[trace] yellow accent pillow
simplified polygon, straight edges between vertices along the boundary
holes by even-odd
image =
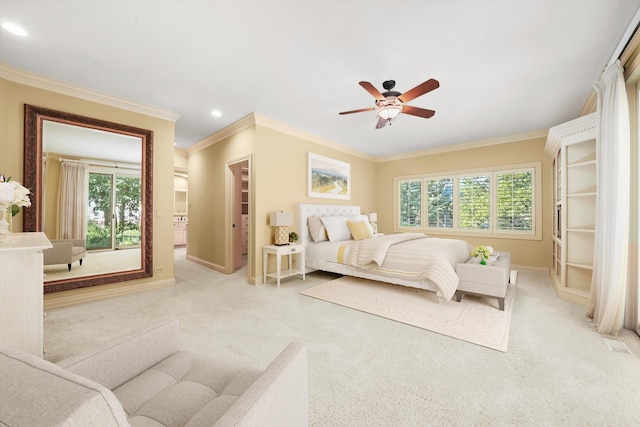
[[[351,221],[347,221],[348,227],[354,240],[359,240],[368,239],[372,237],[372,235],[365,222],[364,221],[356,222]]]

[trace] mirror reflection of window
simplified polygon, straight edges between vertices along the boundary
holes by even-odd
[[[141,138],[46,120],[43,123],[43,156],[46,160],[43,177],[44,191],[45,232],[50,240],[60,239],[61,223],[67,223],[60,205],[63,193],[69,193],[68,199],[77,199],[82,206],[70,207],[65,210],[82,215],[82,227],[76,227],[71,231],[64,231],[64,235],[73,234],[70,238],[81,238],[86,240],[87,257],[80,268],[67,269],[56,266],[45,266],[45,282],[81,276],[140,269],[142,265],[139,254],[142,238],[142,143]],[[65,179],[61,179],[64,163],[74,165],[84,165],[86,191],[77,191],[78,197],[74,197],[74,191]],[[126,250],[127,255],[115,253]]]
[[[136,248],[140,246],[141,226],[141,178],[135,174],[89,172],[89,196],[87,202],[88,213],[87,224],[87,250],[103,250]]]

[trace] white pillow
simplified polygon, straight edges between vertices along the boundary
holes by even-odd
[[[322,222],[320,216],[309,216],[308,219],[308,224],[309,234],[311,238],[314,242],[319,242],[327,240],[327,235],[325,227]]]
[[[348,220],[354,222],[365,222],[369,231],[371,235],[375,234],[373,228],[368,219],[368,215],[353,215],[348,217]]]
[[[325,227],[329,240],[333,242],[335,241],[350,240],[351,238],[351,233],[349,229],[347,224],[348,218],[345,216],[330,216],[326,217],[321,217],[321,221]]]

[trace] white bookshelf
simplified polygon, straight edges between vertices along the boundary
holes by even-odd
[[[554,127],[550,129],[545,150],[547,154],[554,158],[553,173],[553,207],[552,264],[550,269],[551,277],[560,298],[587,306],[589,302],[593,269],[597,188],[597,150],[595,114],[591,114]]]

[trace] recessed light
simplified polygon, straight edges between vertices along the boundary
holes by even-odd
[[[215,117],[221,117],[222,113],[218,110],[213,110],[211,113],[212,116]]]
[[[24,37],[28,35],[25,29],[23,28],[19,25],[15,23],[11,22],[4,22],[3,24],[2,22],[2,27],[6,30],[12,33],[12,34]]]

